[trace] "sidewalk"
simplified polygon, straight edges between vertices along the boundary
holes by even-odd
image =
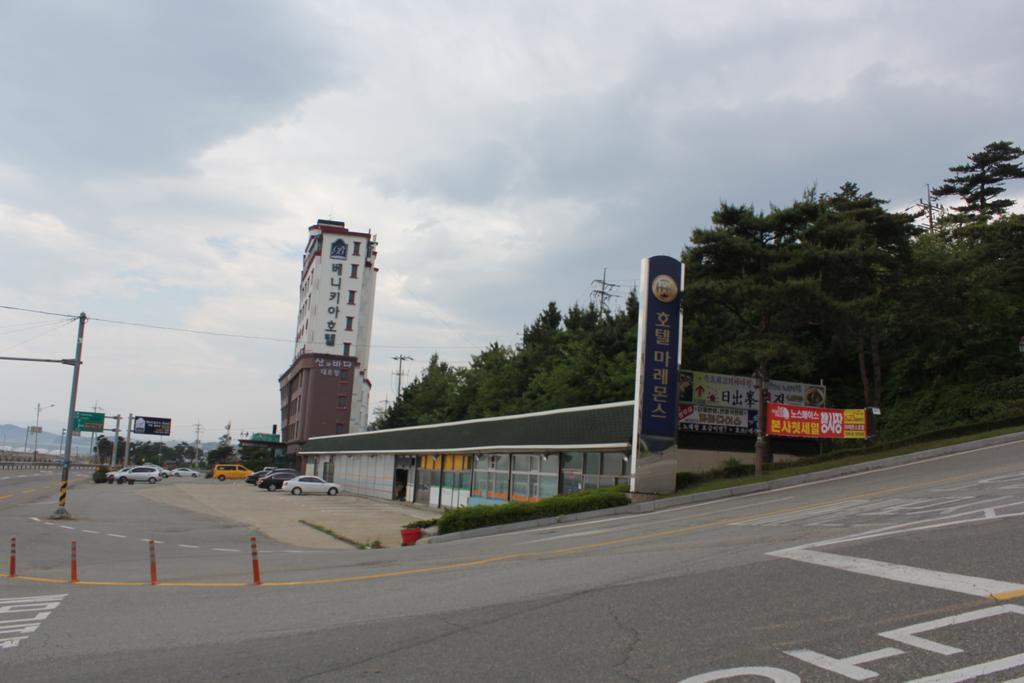
[[[379,541],[384,547],[401,546],[400,528],[408,522],[437,516],[437,511],[397,502],[370,499],[342,493],[336,496],[312,495],[295,496],[279,492],[270,493],[240,481],[190,480],[169,479],[155,486],[143,487],[138,493],[153,500],[219,519],[227,519],[247,526],[277,541],[310,549],[357,549],[354,545],[340,541],[299,521],[303,520],[324,527],[357,544]]]

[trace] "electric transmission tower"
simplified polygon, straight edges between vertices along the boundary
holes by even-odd
[[[592,280],[592,284],[597,288],[591,290],[591,297],[592,301],[596,300],[598,308],[603,315],[608,316],[609,312],[608,301],[613,298],[619,298],[620,295],[613,293],[613,290],[618,288],[619,284],[613,284],[607,281],[607,268],[604,268],[601,280]]]

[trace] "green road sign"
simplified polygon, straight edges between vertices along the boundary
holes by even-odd
[[[251,441],[257,441],[273,443],[279,443],[279,434],[255,433],[251,434]]]
[[[100,432],[104,431],[105,413],[75,411],[75,415],[73,429],[74,432]]]

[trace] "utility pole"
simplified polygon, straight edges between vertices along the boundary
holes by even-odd
[[[109,419],[115,419],[116,425],[114,430],[106,430],[109,431],[113,431],[115,435],[115,438],[113,442],[110,464],[112,471],[116,467],[118,444],[119,446],[120,432],[120,424],[122,417],[119,413],[117,416],[109,416]]]
[[[391,358],[399,363],[399,368],[396,374],[398,378],[398,385],[396,399],[400,397],[401,395],[403,372],[403,362],[407,360],[415,360],[411,357],[403,355],[399,355]]]
[[[124,468],[129,466],[131,436],[133,427],[134,416],[130,412],[126,426],[126,445],[124,457]]]
[[[601,280],[592,280],[592,284],[599,287],[590,291],[592,299],[596,298],[598,301],[598,308],[605,316],[609,315],[608,300],[612,298],[618,298],[619,295],[610,292],[620,286],[607,281],[607,268],[604,268]]]
[[[90,447],[89,452],[91,458],[94,452],[94,448],[95,432],[90,432]],[[102,408],[94,401],[93,412],[96,412]]]
[[[203,428],[200,422],[197,417],[197,422],[193,425],[196,429],[196,437],[194,447],[194,455],[193,466],[198,468],[199,458],[200,438],[200,434]]]
[[[60,487],[58,509],[50,516],[54,519],[67,519],[71,516],[66,507],[70,461],[76,406],[86,316],[83,311],[79,316],[79,321],[70,400],[66,433],[66,438]]]

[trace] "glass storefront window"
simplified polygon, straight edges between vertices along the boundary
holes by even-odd
[[[601,453],[586,453],[585,456],[584,467],[583,469],[585,474],[592,475],[596,475],[600,474],[601,460]]]
[[[578,452],[570,452],[562,455],[562,465],[563,469],[578,470],[583,470],[583,454]]]
[[[602,475],[613,475],[618,476],[624,474],[624,458],[622,453],[614,452],[602,454]]]
[[[539,498],[545,498],[555,496],[558,492],[558,480],[557,476],[545,476],[543,475],[539,477]]]
[[[559,456],[556,454],[551,454],[540,457],[540,471],[544,473],[553,474],[557,475],[559,468]]]
[[[530,486],[529,482],[530,474],[512,474],[512,499],[518,501],[523,501],[528,499],[530,495]]]
[[[536,456],[520,454],[513,455],[513,471],[530,471],[535,468],[533,466],[533,461]]]
[[[505,454],[499,454],[493,456],[493,463],[492,467],[496,470],[503,470],[507,471],[509,467],[509,455]]]

